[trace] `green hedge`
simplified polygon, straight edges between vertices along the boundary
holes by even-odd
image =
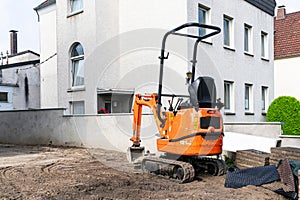
[[[285,135],[300,135],[300,101],[293,97],[287,96],[282,96],[277,98],[273,101],[269,107],[267,112],[266,117],[267,122],[283,122],[282,128],[284,136]]]

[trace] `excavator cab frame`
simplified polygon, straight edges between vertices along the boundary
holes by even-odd
[[[191,82],[193,83],[195,79],[195,69],[197,61],[197,51],[199,42],[205,39],[213,36],[221,32],[220,28],[215,26],[197,23],[193,22],[195,23],[187,23],[180,26],[167,32],[164,36],[162,41],[161,54],[159,58],[160,60],[160,72],[159,76],[158,97],[158,105],[161,105],[161,97],[164,96],[171,96],[168,94],[163,94],[162,91],[162,87],[164,67],[164,59],[168,59],[169,53],[165,57],[165,52],[166,42],[169,35],[174,35],[186,37],[196,39],[193,50],[193,59],[191,60],[192,64],[192,69],[191,76],[192,74]],[[213,32],[206,34],[202,36],[189,34],[179,33],[178,31],[189,27],[198,28],[203,28],[213,30]]]

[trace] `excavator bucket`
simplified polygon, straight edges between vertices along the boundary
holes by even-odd
[[[127,158],[130,163],[134,163],[137,159],[144,156],[144,154],[145,148],[143,147],[129,147],[127,151]]]

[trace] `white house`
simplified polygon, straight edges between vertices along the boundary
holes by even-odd
[[[300,93],[299,86],[300,82],[299,79],[300,69],[299,65],[300,61],[300,23],[294,23],[300,21],[300,12],[296,12],[287,14],[284,6],[281,6],[277,11],[277,15],[274,21],[275,30],[274,43],[275,60],[274,65],[275,97],[284,96],[292,96],[300,100]]]
[[[51,58],[41,65],[41,103],[42,107],[66,107],[70,114],[96,114],[99,109],[103,107],[110,112],[130,112],[133,95],[138,92],[157,92],[160,48],[163,35],[167,31],[187,22],[197,22],[219,26],[223,31],[218,35],[201,43],[198,51],[197,76],[204,75],[214,77],[217,87],[217,96],[225,102],[224,117],[225,121],[264,121],[264,115],[269,103],[273,98],[273,23],[274,9],[276,4],[274,0],[225,0],[221,2],[217,0],[154,0],[150,1],[142,0],[128,0],[120,1],[74,0],[62,1],[48,0],[35,8],[38,14],[40,22],[41,48],[41,61]],[[185,74],[191,69],[192,47],[192,42],[184,38],[173,36],[168,39],[166,49],[170,54],[165,66],[164,91],[175,93],[187,93],[185,82]],[[184,31],[194,34],[199,34],[199,29],[190,29]]]
[[[2,51],[0,54],[0,110],[14,110],[35,109],[40,108],[40,81],[39,54],[29,50],[20,52],[17,51],[17,31],[12,30],[10,35],[11,43],[11,49],[10,54],[8,51],[4,53]]]

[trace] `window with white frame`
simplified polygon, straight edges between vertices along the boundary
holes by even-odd
[[[201,24],[208,24],[209,22],[209,10],[211,10],[207,7],[203,5],[200,5],[199,3],[198,10],[198,22]],[[199,28],[199,36],[202,36],[207,34],[207,29],[203,28]]]
[[[74,102],[70,102],[71,112],[73,113],[70,113],[75,115],[78,114],[84,114],[85,112],[85,105],[84,101],[72,101]]]
[[[267,59],[268,59],[268,34],[262,31],[261,34],[261,57]]]
[[[252,27],[250,25],[244,24],[244,52],[249,53],[251,54],[252,52],[252,46],[253,42],[252,37]]]
[[[245,111],[251,113],[253,112],[253,88],[252,84],[245,84]]]
[[[227,112],[232,112],[233,114],[234,110],[234,95],[233,82],[229,81],[224,81],[224,110]]]
[[[229,17],[225,15],[224,14],[223,23],[223,43],[225,47],[228,47],[233,48],[234,46],[234,41],[233,37],[234,39],[233,22],[233,18]]]
[[[262,97],[261,95],[262,99],[261,99],[262,101],[262,112],[266,112],[268,107],[268,87],[264,86],[263,85],[261,89],[262,95],[261,93]]]
[[[76,44],[72,46],[71,51],[71,58],[70,56],[71,64],[71,68],[72,84],[71,82],[72,87],[76,86],[80,86],[84,85],[84,51],[82,46],[80,43],[76,43]]]
[[[83,9],[83,0],[70,0],[70,12],[73,13],[80,11]]]

